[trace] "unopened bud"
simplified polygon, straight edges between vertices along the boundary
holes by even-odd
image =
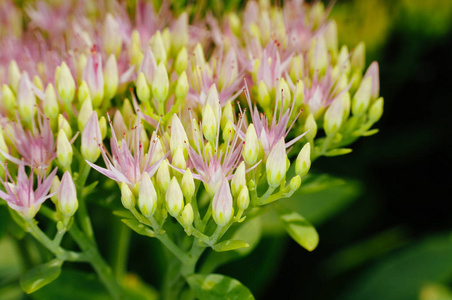
[[[228,224],[232,218],[233,214],[233,200],[229,186],[228,181],[224,178],[219,188],[217,194],[216,192],[212,201],[212,216],[214,220],[218,226],[224,226]]]
[[[194,216],[193,210],[191,205],[190,203],[186,205],[185,206],[181,215],[181,223],[184,228],[188,228],[189,227],[193,224]]]
[[[109,13],[107,13],[106,16],[103,29],[103,43],[105,50],[107,54],[113,54],[119,56],[122,46],[122,37],[120,33],[120,28],[119,24],[115,18]]]
[[[259,141],[253,124],[249,124],[245,137],[245,142],[242,155],[246,164],[250,166],[255,164],[257,161],[259,153]]]
[[[16,98],[13,92],[9,86],[5,84],[2,85],[1,96],[2,96],[0,105],[9,113],[13,113],[16,103]]]
[[[138,99],[142,102],[147,103],[149,103],[151,95],[151,91],[149,86],[146,80],[144,73],[140,72],[137,79],[136,87]]]
[[[233,126],[231,121],[228,121],[223,129],[222,136],[223,134],[223,139],[225,142],[232,141],[233,137],[234,137],[235,131],[234,126]]]
[[[103,115],[99,120],[99,127],[101,135],[102,140],[104,140],[106,138],[107,132],[107,121],[105,117]]]
[[[267,181],[270,187],[277,187],[281,183],[285,176],[286,172],[286,166],[287,154],[286,154],[284,138],[281,138],[273,148],[270,153],[267,159],[266,165],[267,177]]]
[[[56,82],[56,87],[61,100],[67,105],[71,104],[74,98],[75,90],[75,82],[72,76],[71,71],[64,61],[57,69],[55,78]]]
[[[246,185],[240,191],[240,192],[237,199],[237,204],[238,208],[242,210],[246,210],[248,208],[250,201],[249,191]]]
[[[344,113],[343,101],[339,98],[338,98],[333,101],[333,102],[328,108],[325,114],[324,119],[324,129],[326,134],[329,135],[335,135],[342,125]]]
[[[196,189],[192,173],[190,170],[191,169],[187,169],[184,174],[181,181],[181,188],[184,195],[186,199],[191,199],[193,196],[195,192],[195,188]]]
[[[258,102],[261,107],[269,107],[270,105],[270,96],[266,85],[262,79],[259,83],[258,88],[258,93],[257,98]]]
[[[295,94],[295,107],[299,108],[303,103],[304,101],[304,84],[302,80],[301,80],[297,82]]]
[[[168,164],[168,160],[164,159],[166,160],[163,160],[159,167],[156,175],[157,185],[162,192],[166,192],[168,188],[169,183],[171,179],[170,172]]]
[[[294,191],[298,190],[301,185],[301,177],[298,175],[297,175],[291,179],[290,184],[290,190],[293,191]]]
[[[355,70],[361,73],[364,69],[365,63],[365,45],[363,41],[356,46],[351,56],[351,67]]]
[[[59,113],[59,107],[57,98],[53,85],[49,83],[46,88],[44,96],[43,105],[44,113],[49,119],[53,120],[57,118]]]
[[[335,21],[331,20],[330,22],[329,20],[327,27],[326,26],[325,36],[326,44],[327,48],[331,55],[335,61],[338,53],[338,42],[337,25]]]
[[[32,85],[26,72],[20,77],[19,85],[17,95],[17,100],[19,115],[24,121],[30,122],[33,117],[35,112],[36,98],[32,90]]]
[[[62,129],[65,133],[68,139],[71,139],[72,137],[72,129],[69,123],[63,115],[59,114],[58,117],[58,130],[60,130]]]
[[[291,94],[289,87],[287,83],[284,78],[281,78],[279,84],[279,91],[277,92],[280,92],[280,100],[278,101],[282,101],[282,103],[281,108],[285,110],[286,109],[289,107],[292,101]]]
[[[85,102],[83,101],[89,97],[90,97],[90,93],[89,88],[86,82],[86,81],[83,80],[79,86],[78,90],[77,91],[77,97],[79,102],[81,103]]]
[[[21,73],[17,64],[15,60],[12,60],[9,65],[8,72],[9,79],[8,77],[8,79],[9,85],[16,94],[17,94],[19,85],[19,82],[21,77]]]
[[[187,69],[188,61],[188,55],[187,51],[185,47],[183,47],[179,52],[176,58],[175,65],[174,65],[176,73],[179,74],[180,74]]]
[[[176,168],[183,169],[183,171],[186,167],[186,161],[184,157],[183,150],[183,148],[179,147],[178,147],[175,152],[173,156],[172,163]]]
[[[309,170],[311,165],[311,161],[310,157],[311,149],[310,143],[306,143],[298,155],[296,160],[295,169],[295,173],[301,177],[303,177],[307,174]]]
[[[100,53],[94,53],[88,57],[87,63],[85,67],[83,75],[83,79],[88,85],[92,102],[92,106],[96,108],[101,105],[104,97],[104,81],[102,65],[102,59]]]
[[[184,206],[183,198],[183,194],[181,190],[180,186],[176,178],[177,177],[173,177],[170,182],[168,188],[166,192],[166,196],[167,208],[170,215],[176,218],[179,216]]]
[[[379,98],[379,99],[374,102],[371,106],[369,110],[369,121],[373,123],[376,123],[381,117],[383,113],[383,109],[384,101],[382,97]]]
[[[65,133],[61,128],[58,133],[57,142],[57,147],[56,149],[58,162],[62,165],[65,170],[70,170],[71,164],[72,163],[73,151],[72,146],[69,141]]]
[[[152,85],[152,92],[155,99],[160,102],[164,102],[166,101],[169,89],[169,83],[168,74],[165,66],[163,62],[159,62],[161,63],[158,65],[157,69]]]
[[[185,150],[184,151],[184,156],[187,156],[188,138],[184,128],[179,118],[175,113],[172,118],[171,126],[170,145],[171,154],[174,155],[175,152],[178,147],[180,147]]]
[[[231,191],[233,196],[236,197],[242,189],[242,188],[246,186],[245,166],[245,162],[241,162],[237,168],[233,176],[231,183]]]
[[[189,39],[188,20],[188,14],[187,12],[183,12],[172,24],[171,29],[172,42],[173,51],[174,53],[178,51],[184,46],[187,45]]]
[[[96,111],[93,111],[91,116],[83,130],[81,144],[81,152],[84,158],[90,162],[95,162],[99,157],[101,152],[100,148],[102,143],[102,139],[99,126],[98,116]]]
[[[313,74],[318,71],[320,74],[324,74],[328,65],[328,52],[326,47],[326,43],[323,37],[319,35],[319,37],[313,39],[310,50],[309,49],[308,55],[310,74]]]
[[[217,122],[213,111],[210,105],[206,104],[204,107],[202,115],[202,128],[204,136],[208,141],[213,142],[216,140],[217,132],[218,128],[217,126]]]
[[[150,42],[150,46],[153,54],[154,54],[157,64],[161,63],[165,64],[167,59],[167,55],[164,43],[161,32],[159,31],[158,31],[151,37]]]
[[[185,71],[182,71],[177,81],[177,83],[175,93],[177,99],[183,99],[187,96],[189,89],[188,79]]]
[[[292,80],[293,81],[302,80],[304,71],[304,61],[303,56],[304,55],[300,54],[296,55],[292,58],[289,70],[289,75]]]
[[[312,141],[315,137],[317,133],[317,124],[315,120],[314,115],[311,113],[310,113],[307,118],[304,127],[304,131],[306,131],[306,133],[305,137],[310,141]]]
[[[43,83],[39,76],[35,75],[33,78],[32,83],[33,81],[33,83],[39,90],[43,91],[44,89]]]
[[[129,210],[135,207],[135,201],[136,203],[135,197],[133,194],[133,193],[129,187],[125,182],[121,182],[120,184],[121,196],[121,200],[122,204],[125,208]]]
[[[63,215],[67,217],[71,217],[76,211],[78,207],[78,204],[76,188],[71,175],[67,170],[63,175],[58,191],[58,209]]]
[[[116,58],[112,53],[108,58],[106,62],[105,67],[103,72],[104,76],[104,96],[106,100],[109,100],[113,98],[116,93],[118,87],[119,81],[118,69],[117,64]]]
[[[157,194],[152,182],[148,174],[149,173],[144,172],[141,179],[139,190],[138,205],[140,210],[145,217],[153,216],[156,210],[157,206]]]
[[[60,180],[59,180],[58,176],[54,176],[53,180],[52,181],[50,192],[50,193],[54,195],[51,197],[51,201],[56,205],[58,204],[58,193],[60,184]]]
[[[228,122],[234,122],[235,118],[234,117],[234,110],[231,103],[233,101],[228,101],[230,102],[227,102],[223,109],[223,112],[221,118],[221,127],[223,131],[225,127]]]
[[[84,101],[81,106],[77,120],[79,130],[82,131],[90,118],[93,112],[93,108],[91,100],[92,99],[88,96]]]
[[[371,96],[372,86],[372,79],[371,77],[367,77],[361,81],[361,83],[358,89],[353,97],[352,104],[352,111],[353,115],[358,116],[360,116],[365,113],[369,106]]]

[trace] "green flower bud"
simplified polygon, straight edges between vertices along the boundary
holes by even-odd
[[[159,30],[151,37],[150,41],[150,45],[152,52],[153,53],[157,63],[158,64],[162,63],[165,64],[167,59],[167,55],[165,47],[162,36]]]
[[[353,97],[352,106],[352,111],[353,115],[358,116],[360,116],[366,112],[369,106],[371,97],[372,83],[372,79],[371,77],[367,77],[361,81],[361,83],[358,89]]]
[[[92,101],[91,103],[91,98],[88,96],[84,101],[81,106],[77,120],[79,130],[82,132],[86,124],[91,116],[93,112]]]
[[[296,55],[292,58],[291,63],[289,69],[289,75],[293,82],[295,82],[303,78],[304,68],[304,63],[303,54],[298,54],[300,55]]]
[[[61,100],[67,105],[71,104],[74,98],[75,90],[75,82],[69,69],[64,61],[56,70],[56,74],[55,78],[56,82],[56,87]]]
[[[214,142],[216,139],[218,127],[217,128],[217,123],[214,112],[209,104],[205,104],[202,115],[202,126],[203,134],[206,139],[211,142]]]
[[[176,73],[180,75],[183,72],[187,69],[188,61],[188,55],[187,51],[185,47],[182,47],[177,56],[176,59],[174,66]]]
[[[335,21],[331,20],[330,22],[329,20],[327,27],[326,26],[325,36],[326,44],[327,48],[330,53],[333,60],[335,61],[337,57],[338,53],[338,42],[337,25]]]
[[[157,185],[161,191],[165,193],[167,190],[171,179],[169,167],[167,158],[163,160],[159,167],[156,175]]]
[[[328,53],[325,40],[321,35],[320,37],[314,38],[311,44],[311,47],[308,53],[309,67],[311,76],[317,71],[321,74],[324,74],[328,65]]]
[[[259,153],[259,141],[253,124],[249,124],[245,137],[245,142],[242,155],[246,164],[250,166],[255,164],[257,161]]]
[[[113,16],[109,13],[107,13],[105,19],[103,30],[103,43],[105,50],[107,54],[119,56],[122,46],[122,37],[120,33],[120,25]]]
[[[249,191],[246,185],[240,191],[239,196],[238,194],[237,204],[238,208],[242,210],[246,210],[248,208],[250,201]]]
[[[72,145],[70,143],[63,129],[60,129],[58,133],[57,142],[57,147],[56,149],[58,162],[62,165],[65,170],[70,170],[72,161],[73,153]]]
[[[135,207],[135,203],[136,203],[135,197],[127,184],[123,182],[120,183],[121,196],[121,200],[122,204],[125,208],[129,210]]]
[[[287,83],[284,78],[281,78],[279,84],[279,92],[281,93],[280,96],[279,101],[284,101],[283,104],[283,109],[286,110],[290,105],[292,101],[291,94],[289,87]]]
[[[304,100],[304,84],[302,80],[301,80],[297,82],[295,94],[295,107],[299,107],[303,104]]]
[[[271,101],[269,93],[267,87],[264,82],[265,81],[260,81],[258,87],[258,91],[257,100],[260,106],[266,108],[270,107]]]
[[[118,88],[119,80],[118,70],[116,58],[112,53],[108,58],[105,65],[103,72],[104,80],[104,96],[106,100],[108,100],[112,99],[115,95]]]
[[[344,113],[343,101],[339,98],[338,98],[333,101],[333,102],[328,108],[325,114],[324,119],[324,129],[326,134],[329,135],[335,135],[342,125]]]
[[[107,133],[107,121],[105,117],[103,115],[99,120],[99,127],[102,139],[103,141],[106,137]]]
[[[187,96],[189,89],[188,79],[185,71],[182,71],[177,81],[177,83],[175,93],[177,99],[185,99],[186,95]]]
[[[16,94],[17,94],[19,85],[19,82],[21,77],[21,73],[17,64],[15,60],[12,60],[9,65],[8,72],[9,78],[9,85]]]
[[[35,75],[33,78],[33,83],[39,90],[43,91],[44,89],[44,87],[42,81],[39,76]]]
[[[369,110],[369,121],[372,123],[376,123],[381,117],[383,113],[383,109],[384,101],[382,97],[381,97],[375,101],[371,106]]]
[[[173,166],[174,166],[180,169],[185,169],[186,167],[186,161],[184,157],[183,150],[181,147],[178,147],[175,152],[173,156],[172,162]]]
[[[270,187],[274,188],[280,185],[285,176],[286,172],[286,166],[287,154],[286,154],[284,138],[281,138],[271,151],[267,159],[266,165],[267,177],[267,181]]]
[[[149,217],[153,216],[156,210],[157,206],[157,194],[152,182],[147,172],[143,173],[139,187],[138,205],[140,210],[145,217]]]
[[[1,96],[2,96],[1,101],[0,103],[5,110],[9,113],[13,113],[15,108],[16,102],[16,98],[13,92],[9,86],[3,83],[2,87]]]
[[[222,133],[223,137],[223,139],[225,142],[232,141],[233,138],[235,133],[235,130],[233,126],[231,121],[228,121],[225,126]]]
[[[153,80],[152,87],[152,92],[155,99],[160,102],[164,102],[166,101],[169,89],[169,83],[168,74],[165,66],[163,62],[160,62],[157,68],[157,70]]]
[[[191,199],[193,196],[195,192],[195,188],[196,189],[192,173],[190,170],[191,169],[187,169],[182,178],[181,183],[181,187],[183,194],[184,195],[186,199]]]
[[[67,170],[63,176],[60,184],[58,190],[58,209],[64,216],[68,217],[72,217],[78,208],[78,204],[76,188],[71,175]]]
[[[171,125],[170,144],[171,155],[174,155],[175,152],[178,147],[181,147],[184,151],[184,157],[186,157],[188,153],[187,146],[188,148],[188,138],[183,125],[182,124],[179,118],[176,114],[174,114],[171,121]]]
[[[189,227],[193,224],[194,216],[193,210],[191,205],[189,202],[184,208],[181,215],[181,223],[184,228],[188,228]]]
[[[82,81],[77,91],[77,97],[79,102],[82,103],[83,103],[86,98],[89,97],[90,97],[90,93],[89,88],[86,82],[87,81]]]
[[[351,66],[352,68],[360,73],[364,70],[365,64],[365,46],[364,42],[360,42],[356,47],[353,52],[351,56]]]
[[[169,183],[169,185],[166,192],[166,198],[167,208],[170,215],[176,218],[180,215],[184,206],[183,195],[179,184],[176,178],[177,177],[173,177]]]
[[[58,130],[60,130],[62,129],[65,133],[68,139],[71,139],[72,137],[72,129],[69,123],[66,119],[62,114],[59,114],[58,117]]]
[[[303,177],[307,174],[309,170],[311,165],[310,154],[311,152],[311,148],[310,143],[306,143],[303,147],[301,151],[299,153],[296,160],[295,169],[295,173],[301,177]]]
[[[241,162],[237,168],[233,176],[231,183],[231,191],[233,196],[236,197],[242,189],[242,188],[246,186],[246,176],[245,171],[246,173],[245,167],[245,163]]]
[[[57,195],[59,188],[60,184],[60,180],[59,180],[58,176],[54,176],[51,187],[50,192],[50,193],[54,195],[51,198],[51,200],[57,207],[58,203],[58,193]]]
[[[138,99],[142,102],[147,103],[149,103],[151,96],[151,91],[149,86],[146,80],[145,76],[143,72],[140,72],[137,79],[136,87]]]
[[[50,83],[49,83],[46,88],[44,96],[43,104],[44,114],[51,120],[53,120],[57,118],[59,113],[59,107],[57,98],[56,93],[52,84]]]
[[[234,110],[232,106],[231,101],[230,101],[224,106],[223,111],[221,118],[221,121],[220,126],[223,131],[226,125],[229,121],[234,122],[235,118]]]
[[[317,124],[315,120],[314,115],[311,113],[310,113],[307,118],[304,127],[304,131],[306,131],[306,135],[307,140],[311,141],[314,140],[315,137],[317,133]]]
[[[298,175],[297,175],[291,179],[290,184],[290,190],[293,191],[294,191],[298,190],[301,185],[301,177]]]

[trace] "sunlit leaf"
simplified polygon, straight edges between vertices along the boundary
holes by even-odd
[[[39,265],[28,271],[20,278],[20,284],[23,290],[28,294],[32,293],[36,291],[57,279],[61,272],[61,268],[63,261],[58,259],[55,259],[51,261],[44,264]]]
[[[248,248],[249,246],[250,245],[245,242],[240,240],[228,240],[221,242],[212,246],[212,249],[218,252],[221,252],[233,250],[244,248]]]
[[[212,274],[206,275],[198,274],[194,274],[187,277],[187,281],[190,287],[198,298],[201,300],[221,300],[225,299],[234,300],[250,300],[254,298],[249,289],[236,280],[232,278],[218,274]]]
[[[300,245],[309,251],[313,250],[317,247],[319,240],[318,234],[316,230],[306,219],[296,212],[284,207],[280,205],[275,205],[276,211],[288,234]]]

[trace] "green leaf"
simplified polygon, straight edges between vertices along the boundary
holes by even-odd
[[[303,247],[309,251],[313,250],[317,247],[319,240],[318,234],[316,230],[306,219],[296,212],[277,204],[276,203],[275,207],[279,217],[288,234],[299,244]]]
[[[187,281],[190,287],[198,298],[201,300],[221,300],[225,299],[232,300],[250,300],[255,298],[251,293],[248,288],[243,285],[238,281],[232,278],[218,274],[212,274],[206,275],[198,274],[194,274],[187,277]]]
[[[404,249],[400,249],[391,255],[386,255],[358,276],[356,280],[339,299],[356,300],[360,299],[373,300],[381,299],[390,300],[402,300],[419,299],[419,293],[426,284],[433,282],[437,284],[449,284],[452,273],[452,248],[451,233],[449,233],[427,238],[412,244]]]
[[[129,210],[125,210],[124,209],[120,210],[115,210],[114,209],[113,214],[120,217],[124,219],[136,219],[133,215]]]
[[[366,137],[374,135],[378,133],[379,131],[379,129],[373,129],[368,131],[367,131],[361,134],[361,135]]]
[[[325,155],[326,156],[330,157],[344,155],[352,152],[352,149],[348,148],[336,148],[338,149],[333,149],[326,152]]]
[[[152,230],[135,219],[121,219],[121,221],[138,234],[151,237],[155,237],[155,234],[153,230]]]
[[[28,294],[32,293],[38,290],[58,278],[61,272],[61,267],[64,261],[57,259],[51,261],[44,264],[39,265],[28,271],[20,277],[20,284],[23,290]]]
[[[245,224],[241,225],[233,235],[232,239],[238,240],[242,240],[246,242],[249,246],[249,247],[237,249],[233,252],[236,252],[242,256],[249,254],[257,245],[260,241],[262,234],[262,223],[260,217],[256,217],[249,220],[245,220]]]
[[[234,250],[242,248],[248,248],[249,246],[249,244],[243,241],[239,240],[234,240],[230,239],[225,241],[224,241],[212,246],[212,249],[218,252],[222,252],[227,251]]]

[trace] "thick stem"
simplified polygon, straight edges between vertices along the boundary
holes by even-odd
[[[113,248],[114,253],[113,254],[112,268],[113,268],[115,276],[117,280],[121,280],[126,272],[130,241],[131,233],[131,229],[120,222],[117,226],[118,228],[117,232],[118,232],[117,236],[119,236],[115,241]]]

